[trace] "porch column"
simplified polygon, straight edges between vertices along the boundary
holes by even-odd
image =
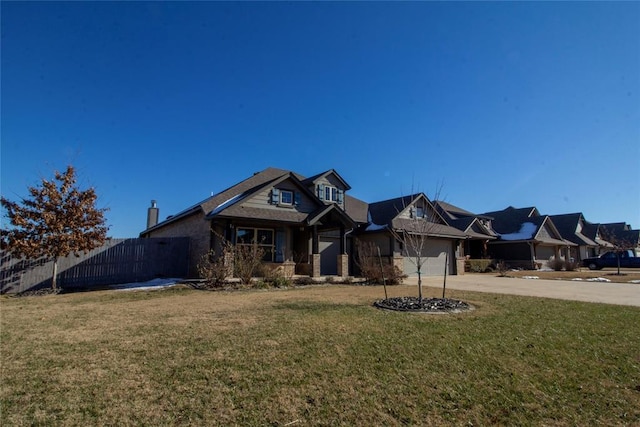
[[[319,239],[318,234],[317,227],[318,226],[314,225],[312,231],[312,244],[311,267],[311,277],[321,277],[321,263],[319,251]]]
[[[345,239],[346,239],[345,233],[345,229],[344,225],[340,225],[340,248],[339,253],[337,257],[337,274],[341,277],[345,277],[349,276],[349,260],[346,251]]]

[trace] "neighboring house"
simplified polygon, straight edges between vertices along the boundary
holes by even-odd
[[[577,245],[569,248],[569,257],[577,261],[582,261],[583,259],[595,256],[600,246],[595,240],[588,237],[587,233],[589,232],[587,222],[582,213],[569,213],[571,214],[551,215],[550,217],[563,239]]]
[[[456,228],[464,233],[466,237],[463,250],[460,255],[475,259],[482,259],[489,258],[488,249],[488,243],[493,240],[497,240],[497,234],[492,227],[492,217],[482,215],[478,215],[448,203],[439,201],[433,203],[438,212],[444,217],[448,224]]]
[[[600,233],[600,224],[592,223],[585,221],[584,227],[582,232],[585,236],[593,241],[598,245],[596,249],[591,253],[589,257],[595,257],[606,251],[610,250],[612,248],[612,244],[608,242],[603,239]]]
[[[624,222],[614,223],[599,224],[599,232],[602,239],[617,246],[624,246],[630,249],[635,249],[636,251],[640,251],[640,230],[635,230],[628,224]]]
[[[423,275],[443,275],[446,265],[450,274],[457,274],[458,270],[456,260],[460,255],[459,246],[467,237],[462,231],[450,226],[444,218],[439,214],[425,194],[418,193],[413,195],[396,198],[369,204],[369,216],[368,224],[359,228],[357,232],[358,239],[373,242],[380,248],[381,254],[407,275],[412,276],[417,275],[417,267],[412,261],[416,255],[415,248],[403,241],[404,232],[427,237],[426,244],[422,251],[422,257],[425,261],[421,270]]]
[[[193,277],[197,276],[197,262],[206,253],[220,248],[221,239],[225,239],[236,245],[246,245],[263,248],[265,254],[264,259],[265,263],[281,264],[299,273],[313,276],[328,275],[338,275],[345,276],[349,274],[349,245],[346,237],[360,224],[367,222],[366,203],[345,194],[351,188],[337,172],[332,170],[307,178],[293,172],[274,168],[267,168],[245,180],[157,224],[150,224],[140,237],[154,237],[187,236],[191,240],[189,275]]]
[[[541,266],[554,257],[566,258],[569,254],[569,248],[578,245],[563,239],[550,217],[546,215],[540,215],[536,207],[516,208],[510,206],[504,210],[484,213],[483,216],[493,217],[492,226],[498,235],[498,239],[489,242],[489,255],[494,259],[503,260],[513,267],[534,268]]]

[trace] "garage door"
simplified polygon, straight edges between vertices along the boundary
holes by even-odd
[[[447,274],[452,274],[452,262],[454,258],[452,252],[452,246],[451,241],[434,239],[428,239],[426,243],[426,248],[423,248],[422,254],[422,258],[426,258],[422,266],[421,273],[425,276],[443,276],[447,255],[448,252],[449,261],[449,265],[447,269]],[[416,252],[407,247],[409,257],[403,253],[404,258],[403,263],[404,269],[404,273],[410,276],[417,276],[417,271],[415,253]]]

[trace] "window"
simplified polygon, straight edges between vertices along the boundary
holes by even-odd
[[[338,200],[338,191],[337,187],[325,186],[325,200],[328,201],[332,201],[337,202]]]
[[[273,262],[274,253],[274,231],[271,229],[249,228],[238,228],[236,232],[236,245],[255,247],[255,249],[260,248],[264,250],[264,254],[263,261]]]
[[[417,207],[416,208],[416,217],[419,218],[424,218],[424,208],[420,206],[419,206]]]
[[[293,203],[293,192],[291,191],[285,190],[281,190],[280,195],[280,204],[288,205],[292,205]]]

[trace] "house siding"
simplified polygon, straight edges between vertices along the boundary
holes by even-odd
[[[318,194],[318,186],[321,185],[327,186],[328,185],[336,188],[346,193],[346,189],[343,185],[338,178],[337,178],[332,174],[330,174],[325,177],[319,179],[315,181],[313,186],[308,189],[314,193],[314,194]],[[345,206],[344,205],[344,195],[343,198],[342,203],[336,203],[344,210]]]
[[[318,207],[317,203],[307,196],[308,195],[301,191],[299,187],[289,181],[285,181],[273,187],[269,187],[264,189],[240,204],[247,207],[268,209],[272,209],[276,210],[281,209],[294,209],[300,212],[309,213],[313,212]],[[300,204],[289,206],[280,206],[271,202],[271,197],[273,189],[284,190],[300,193]]]

